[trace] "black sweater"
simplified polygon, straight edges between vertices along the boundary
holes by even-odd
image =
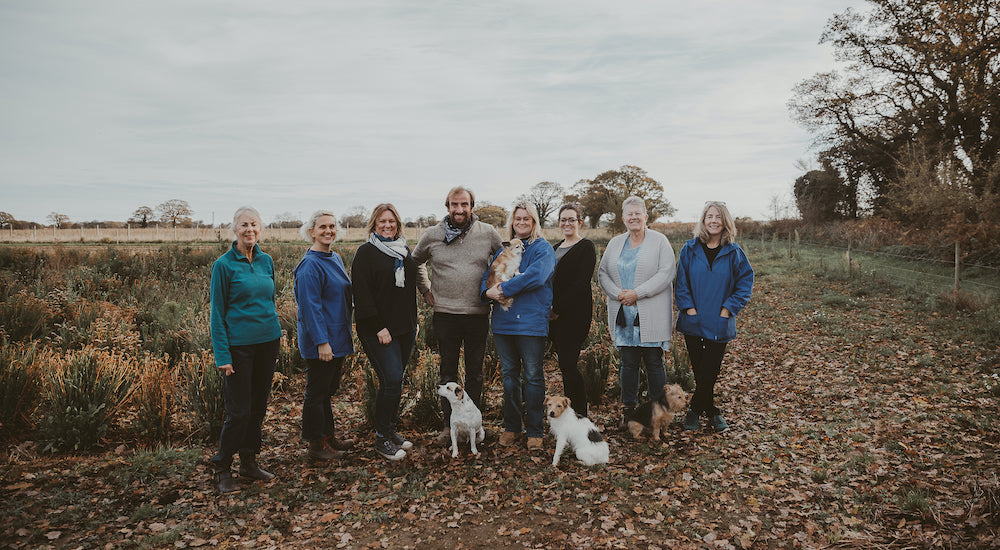
[[[562,333],[568,332],[581,339],[585,338],[591,324],[593,308],[593,294],[591,284],[596,264],[596,249],[591,240],[584,238],[569,249],[556,265],[552,283],[553,291],[553,312],[559,315],[557,326],[551,327]],[[563,241],[552,246],[557,249]]]
[[[394,272],[395,260],[382,252],[372,244],[366,242],[358,248],[353,259],[351,274],[354,299],[356,327],[359,332],[376,333],[386,327],[393,337],[415,331],[417,322],[416,309],[416,264],[409,253],[403,261],[405,279],[403,288],[395,286],[395,277]]]

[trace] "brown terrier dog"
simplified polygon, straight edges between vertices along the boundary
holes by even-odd
[[[658,399],[646,402],[637,407],[629,416],[628,429],[634,438],[638,438],[645,428],[650,428],[652,432],[652,440],[659,442],[661,432],[665,434],[666,430],[677,414],[685,410],[690,402],[691,395],[687,393],[677,384],[664,385],[664,393]]]

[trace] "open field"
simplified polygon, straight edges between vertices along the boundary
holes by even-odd
[[[364,360],[353,361],[335,403],[341,426],[363,442],[350,458],[327,467],[306,462],[298,435],[304,378],[293,357],[283,356],[266,426],[266,450],[260,458],[280,478],[223,498],[213,494],[205,461],[215,450],[179,406],[176,428],[161,442],[135,431],[136,406],[126,410],[101,444],[88,452],[47,453],[39,428],[9,439],[0,472],[0,544],[10,547],[107,548],[222,547],[573,548],[997,548],[1000,525],[1000,317],[995,300],[966,311],[950,308],[937,291],[925,292],[849,271],[835,262],[791,254],[780,244],[749,242],[745,246],[758,275],[753,299],[738,321],[740,336],[729,348],[718,390],[722,408],[733,429],[725,435],[683,433],[675,424],[664,446],[634,441],[608,429],[613,464],[587,469],[567,455],[556,470],[549,465],[554,444],[548,436],[544,455],[499,448],[501,386],[495,377],[486,396],[488,438],[478,459],[465,450],[457,460],[433,442],[436,424],[427,421],[419,400],[420,373],[434,367],[432,350],[421,349],[412,371],[402,429],[417,445],[404,462],[389,464],[373,456],[364,410]],[[53,315],[26,337],[57,356],[77,354],[88,338],[133,357],[132,365],[150,370],[153,354],[193,353],[207,345],[207,269],[221,248],[166,247],[140,251],[46,249],[44,261],[0,247],[5,332],[12,336],[11,303],[31,303]],[[290,272],[302,246],[264,243],[279,269],[279,310],[287,327]],[[618,413],[615,366],[602,404],[591,409],[597,425],[612,425]],[[546,363],[548,393],[562,393],[558,370],[551,358]],[[95,316],[87,326],[65,316],[69,310]],[[683,369],[682,353],[669,359]],[[348,263],[353,246],[341,248]]]

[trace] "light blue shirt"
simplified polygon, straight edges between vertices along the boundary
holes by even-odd
[[[625,323],[624,327],[615,324],[615,335],[614,344],[619,347],[623,346],[636,347],[659,347],[663,349],[669,349],[669,342],[641,342],[640,327],[635,324],[638,314],[638,307],[634,305],[621,305]],[[635,276],[638,254],[643,245],[632,249],[629,239],[626,239],[618,260],[618,270],[622,289],[635,289]]]

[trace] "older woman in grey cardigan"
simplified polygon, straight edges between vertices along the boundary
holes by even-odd
[[[627,425],[627,418],[638,404],[639,369],[640,363],[645,365],[650,400],[662,396],[666,377],[663,365],[663,352],[669,349],[673,319],[672,303],[673,287],[676,266],[674,253],[667,238],[662,234],[646,227],[648,216],[644,199],[631,195],[623,203],[623,219],[628,232],[613,238],[606,247],[599,269],[599,282],[607,296],[608,324],[611,335],[621,354],[621,393],[624,410],[620,429]]]

